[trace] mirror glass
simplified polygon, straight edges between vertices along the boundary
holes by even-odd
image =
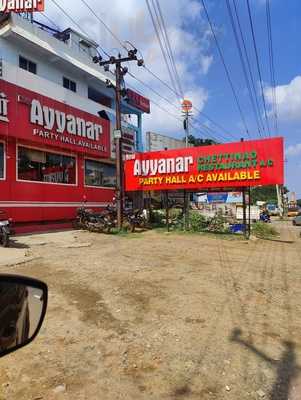
[[[43,290],[38,288],[27,286],[13,282],[4,282],[0,282],[0,356],[6,352],[10,351],[31,341],[37,332],[42,318],[43,318],[44,302],[44,295]]]

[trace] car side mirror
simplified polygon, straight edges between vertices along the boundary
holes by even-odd
[[[43,322],[46,313],[48,297],[48,289],[46,284],[35,279],[14,275],[0,275],[0,358],[27,345],[33,341],[39,332]]]

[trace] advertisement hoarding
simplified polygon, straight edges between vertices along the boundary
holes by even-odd
[[[28,90],[5,81],[1,81],[0,94],[0,134],[8,134],[12,137],[25,140],[29,140],[37,144],[58,147],[62,147],[71,151],[78,152],[99,157],[108,158],[110,154],[110,122],[100,117],[83,111]]]
[[[214,203],[221,204],[223,203],[228,204],[233,204],[242,203],[243,201],[243,197],[242,192],[215,192],[209,193],[211,192],[199,194],[198,192],[195,196],[196,201],[199,203],[214,204]]]
[[[149,114],[150,112],[150,100],[139,94],[130,89],[127,89],[127,102],[135,107],[140,110],[144,112]]]
[[[125,182],[127,191],[179,190],[177,189],[194,190],[230,187],[243,187],[284,184],[284,159],[283,138],[277,137],[267,139],[248,141],[217,145],[187,148],[157,152],[139,153],[129,157],[125,164]]]
[[[42,12],[46,9],[45,8],[44,0],[0,0],[0,12],[7,13],[12,12],[21,13],[28,12],[26,13],[35,12]]]

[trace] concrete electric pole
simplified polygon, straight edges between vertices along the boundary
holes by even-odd
[[[128,67],[123,67],[121,64],[132,61],[137,61],[137,66],[143,66],[144,62],[143,59],[137,59],[137,49],[134,48],[128,51],[128,57],[121,57],[120,53],[117,58],[113,56],[107,60],[103,61],[101,57],[97,56],[93,57],[93,61],[103,67],[108,73],[110,65],[116,65],[115,74],[116,83],[114,87],[113,83],[108,78],[107,83],[107,87],[115,89],[116,111],[116,128],[114,132],[116,148],[116,192],[117,214],[117,225],[119,230],[121,230],[123,225],[124,194],[124,181],[123,177],[124,173],[123,168],[122,139],[121,107],[121,99],[126,96],[126,91],[122,87],[122,82],[124,77],[128,71]]]

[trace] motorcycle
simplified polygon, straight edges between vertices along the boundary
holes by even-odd
[[[4,247],[9,247],[11,231],[10,227],[11,223],[11,220],[7,218],[5,212],[0,212],[0,242],[3,246]]]
[[[260,215],[260,221],[266,223],[271,223],[271,221],[270,217],[267,213],[263,212]]]
[[[88,230],[92,232],[108,232],[110,223],[109,222],[105,215],[101,214],[94,213],[93,211],[84,207],[82,207],[77,210],[77,215],[76,224],[77,228],[82,229]]]
[[[135,210],[129,209],[123,211],[123,221],[124,227],[128,229],[131,233],[135,232],[135,229],[139,227],[140,228],[145,228],[146,224],[146,220],[143,214],[143,211],[139,210]],[[105,215],[108,221],[109,227],[109,229],[117,227],[117,208],[115,204],[107,206],[106,210],[104,215]]]

